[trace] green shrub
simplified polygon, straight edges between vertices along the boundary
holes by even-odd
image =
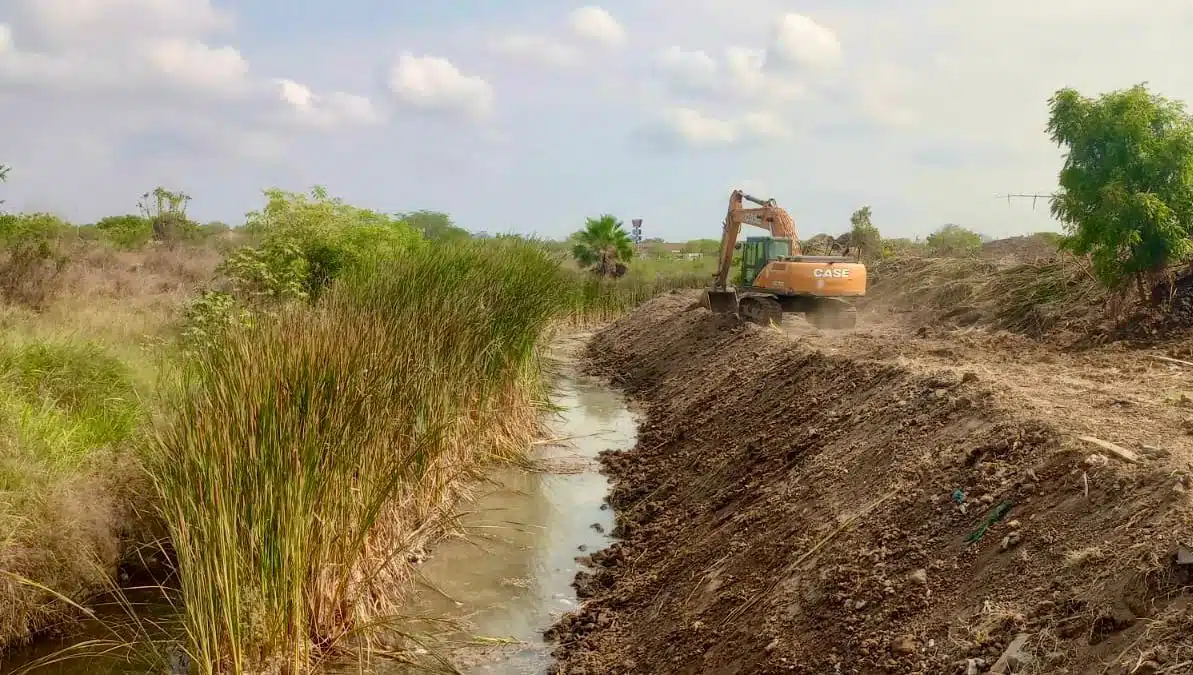
[[[245,226],[246,231],[260,235],[262,255],[271,259],[263,264],[270,270],[289,270],[276,280],[285,287],[291,282],[290,273],[296,264],[304,266],[302,288],[307,297],[313,301],[344,271],[383,261],[426,245],[421,234],[399,218],[345,204],[342,200],[329,197],[324,188],[315,188],[307,195],[274,190],[266,191],[267,204],[261,211],[250,213]],[[288,295],[290,288],[277,288],[275,294]],[[259,259],[251,267],[260,270]]]
[[[39,214],[0,214],[0,295],[5,301],[39,309],[60,289],[61,275],[70,260],[61,247],[62,235],[70,229],[65,222],[53,215]]]
[[[933,255],[940,257],[960,257],[972,255],[981,248],[982,240],[979,234],[956,224],[948,224],[929,235],[926,240],[926,246]]]
[[[147,218],[132,214],[126,215],[105,217],[96,223],[94,227],[101,233],[104,238],[118,248],[126,250],[137,250],[143,248],[154,236],[153,223]]]

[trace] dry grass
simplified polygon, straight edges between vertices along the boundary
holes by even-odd
[[[74,611],[54,594],[78,602],[110,582],[130,528],[140,526],[131,506],[144,491],[143,476],[131,449],[140,430],[144,399],[151,397],[156,378],[152,348],[175,319],[183,300],[209,275],[219,256],[207,247],[172,251],[119,252],[94,244],[78,243],[59,280],[61,287],[39,311],[11,304],[0,309],[0,570],[7,573],[0,581],[0,645],[19,644],[35,633],[62,624]]]
[[[973,258],[915,258],[886,260],[872,267],[868,306],[916,312],[931,320],[945,319],[964,325],[981,325],[1039,337],[1070,328],[1088,328],[1105,320],[1107,296],[1083,260],[1070,256],[1062,256],[1048,261],[1005,265]]]

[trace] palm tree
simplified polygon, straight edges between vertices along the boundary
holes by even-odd
[[[572,250],[573,256],[581,266],[603,277],[621,277],[627,270],[626,262],[633,256],[634,246],[621,221],[608,213],[595,218],[588,218],[583,229],[575,233],[572,238],[575,243]]]

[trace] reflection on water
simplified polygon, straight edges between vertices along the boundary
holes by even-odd
[[[435,653],[447,653],[465,673],[502,675],[545,672],[550,663],[550,648],[541,637],[558,615],[575,607],[576,600],[571,584],[577,568],[576,558],[606,546],[613,525],[612,512],[601,508],[609,487],[594,458],[604,449],[626,449],[633,445],[637,426],[620,395],[591,380],[566,377],[559,381],[555,403],[564,409],[552,429],[553,437],[566,439],[555,444],[539,446],[539,458],[556,471],[536,473],[513,468],[500,471],[480,493],[461,520],[467,535],[440,543],[419,569],[423,579],[408,616],[430,618],[430,622],[417,622],[417,628],[440,634],[428,648]],[[66,675],[117,675],[168,671],[164,663],[149,665],[150,655],[142,652],[134,662],[125,654],[67,660],[36,669],[37,674]],[[0,666],[0,674],[68,647],[70,642],[49,641],[10,655]],[[387,675],[408,672],[407,667],[374,662],[375,669]],[[111,638],[102,628],[91,624],[83,640]],[[173,614],[166,606],[149,609],[145,615],[161,617]],[[445,635],[441,621],[450,621],[459,628]],[[359,672],[355,665],[339,672]],[[118,609],[107,620],[121,617]]]
[[[480,496],[463,521],[469,537],[441,542],[420,570],[428,587],[419,593],[416,613],[464,621],[464,628],[453,637],[462,642],[471,640],[478,648],[456,652],[456,659],[466,673],[520,674],[544,672],[550,663],[549,648],[540,635],[559,615],[575,607],[576,599],[571,584],[577,569],[575,558],[605,547],[613,522],[612,512],[601,508],[609,486],[598,470],[595,456],[604,449],[627,449],[633,445],[637,424],[619,395],[590,380],[568,378],[562,381],[555,402],[565,409],[553,433],[568,440],[541,449],[540,457],[551,464],[564,464],[568,470],[541,474],[510,469],[497,477],[499,484]]]

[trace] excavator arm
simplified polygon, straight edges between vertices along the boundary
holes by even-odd
[[[744,193],[740,190],[735,190],[731,193],[727,214],[724,221],[719,260],[713,288],[718,292],[726,289],[737,239],[743,224],[751,225],[768,231],[772,237],[790,239],[793,254],[797,256],[800,252],[794,220],[786,211],[778,207],[774,199],[762,200]],[[745,200],[755,204],[758,208],[746,208],[742,205]]]

